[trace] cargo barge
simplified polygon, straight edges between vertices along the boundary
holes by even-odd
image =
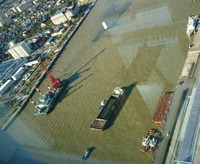
[[[123,98],[124,94],[125,91],[119,87],[116,87],[112,93],[108,100],[101,110],[99,114],[90,127],[90,129],[95,130],[104,130],[107,126],[111,120],[114,115],[119,112],[120,108],[120,104]]]

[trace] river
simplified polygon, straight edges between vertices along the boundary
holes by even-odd
[[[186,34],[187,19],[190,14],[199,14],[199,3],[186,0],[113,0],[98,0],[94,7],[71,40],[68,44],[51,71],[54,75],[62,79],[70,78],[70,84],[61,95],[53,112],[46,116],[36,117],[32,117],[34,107],[30,102],[22,113],[15,120],[6,131],[10,135],[20,144],[28,149],[35,155],[37,159],[50,163],[81,163],[81,158],[86,148],[90,146],[96,147],[88,160],[89,163],[130,163],[145,164],[151,163],[151,159],[147,156],[139,151],[141,143],[141,138],[149,128],[155,127],[151,120],[159,99],[160,94],[167,91],[173,91],[177,83],[185,60],[187,55],[188,46],[190,41]],[[90,126],[99,113],[98,108],[102,99],[108,97],[116,86],[125,87],[130,86],[137,81],[137,85],[133,88],[121,111],[110,128],[102,132],[91,131]],[[40,87],[42,92],[47,91],[45,84],[51,82],[46,78]],[[101,24],[104,20],[107,25],[109,30],[104,30]],[[40,94],[35,94],[33,99],[37,100]]]

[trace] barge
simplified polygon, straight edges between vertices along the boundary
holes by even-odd
[[[172,100],[174,93],[175,92],[167,92],[163,93],[160,97],[160,99],[154,114],[153,119],[152,118],[153,123],[160,124],[164,123],[166,120],[167,114],[169,110]]]
[[[124,94],[125,91],[121,88],[120,87],[116,87],[109,98],[108,99],[106,103],[101,110],[99,114],[90,127],[90,129],[95,130],[104,130],[107,126],[111,120],[113,116],[119,112],[120,108],[120,103],[122,102]]]
[[[49,89],[45,94],[42,94],[42,95],[37,102],[38,103],[33,102],[33,101],[31,98],[30,101],[35,105],[35,109],[33,115],[33,116],[46,115],[51,112],[52,107],[55,103],[55,102],[60,94],[68,83],[68,81],[62,81],[61,83],[62,85],[60,87],[56,88],[52,88],[47,85]],[[38,91],[38,90],[36,87],[35,89]]]

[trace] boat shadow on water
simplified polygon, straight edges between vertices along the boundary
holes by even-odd
[[[81,73],[86,72],[84,71],[89,71],[90,68],[89,68],[85,70],[80,72],[77,72],[67,79],[66,80],[68,84],[64,87],[62,92],[60,94],[55,103],[52,104],[54,105],[52,105],[50,110],[49,110],[48,114],[52,112],[53,112],[53,111],[56,107],[56,105],[62,102],[62,100],[69,96],[81,88],[84,85],[80,85],[82,82],[94,74],[92,73],[90,74],[84,78],[79,82],[73,86],[70,86],[70,84],[76,80],[81,77]]]
[[[58,103],[62,101],[65,98],[69,96],[78,90],[82,87],[84,86],[82,85],[81,84],[81,83],[91,77],[93,75],[92,71],[90,74],[90,69],[93,67],[89,67],[87,68],[85,67],[100,55],[106,50],[106,47],[103,49],[92,58],[86,63],[82,66],[74,73],[69,77],[68,76],[69,83],[67,87],[65,88],[64,89],[61,96],[59,96],[58,101]],[[74,82],[79,79],[79,83],[78,81],[75,85],[69,85],[73,83],[74,83]],[[60,78],[66,77],[67,75],[67,73],[63,74]],[[87,74],[86,76],[84,75]]]
[[[132,91],[136,86],[137,84],[137,82],[133,82],[135,83],[132,83],[128,86],[122,87],[123,91],[124,89],[124,94],[121,100],[116,106],[115,112],[114,113],[111,118],[107,121],[107,124],[105,128],[103,129],[105,130],[109,129],[114,123],[117,117],[121,111],[126,102]]]

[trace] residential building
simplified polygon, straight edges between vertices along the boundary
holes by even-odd
[[[0,19],[0,26],[2,27],[7,24],[11,23],[12,20],[8,17],[7,17]]]
[[[47,26],[46,25],[50,22],[50,18],[49,17],[47,18],[41,23],[41,27],[43,28]]]
[[[23,3],[16,7],[16,8],[18,12],[22,12],[29,8],[30,6],[31,8],[32,3],[30,2],[26,2],[24,3]]]
[[[18,11],[15,5],[14,7],[11,8],[16,14]]]
[[[26,21],[21,24],[24,26],[28,26],[32,24],[32,21],[29,19],[26,20]]]
[[[30,56],[30,55],[32,52],[32,51],[28,44],[24,42],[21,42],[17,44],[10,47],[11,48],[7,51],[13,56],[14,59],[18,59],[18,58]]]
[[[6,17],[8,17],[12,15],[13,13],[12,14],[11,10],[8,10],[5,14]]]

